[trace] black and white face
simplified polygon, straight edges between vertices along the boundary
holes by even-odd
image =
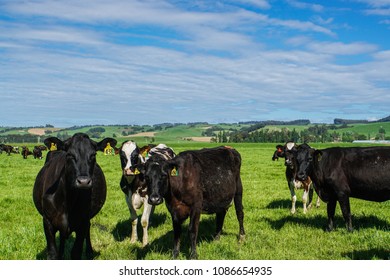
[[[125,176],[132,176],[136,175],[137,172],[135,172],[135,166],[140,163],[144,163],[138,147],[135,142],[132,141],[128,141],[124,143],[123,144],[120,150],[120,156],[122,169]]]

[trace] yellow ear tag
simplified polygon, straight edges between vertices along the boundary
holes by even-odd
[[[175,166],[171,171],[171,176],[178,176],[179,174],[178,175],[178,171]]]
[[[134,172],[135,176],[136,175],[140,174],[140,171],[136,168]]]
[[[57,147],[55,143],[51,143],[50,151],[54,151],[57,150]]]

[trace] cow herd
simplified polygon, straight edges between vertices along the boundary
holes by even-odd
[[[105,177],[102,170],[96,160],[96,153],[111,145],[119,153],[122,173],[119,184],[130,212],[131,228],[131,243],[137,242],[138,211],[142,209],[140,223],[143,229],[142,246],[149,245],[148,234],[149,221],[156,206],[164,202],[172,218],[173,230],[173,258],[177,258],[180,252],[180,242],[183,222],[189,218],[190,259],[196,259],[198,255],[196,247],[200,217],[203,213],[216,215],[215,239],[219,239],[223,228],[225,216],[230,206],[234,204],[238,225],[238,241],[245,239],[243,202],[243,187],[240,176],[242,159],[238,151],[228,146],[184,151],[178,154],[171,148],[163,144],[140,147],[133,141],[126,141],[116,149],[117,140],[108,137],[97,143],[82,133],[77,133],[64,142],[54,136],[44,140],[45,148],[57,147],[47,154],[44,165],[37,175],[33,190],[33,201],[43,220],[43,226],[47,244],[47,259],[62,259],[64,255],[65,241],[73,231],[76,237],[71,252],[71,259],[80,259],[85,242],[86,258],[94,258],[90,235],[90,221],[101,209],[105,203],[107,190]],[[353,231],[349,197],[372,201],[382,202],[390,199],[390,147],[364,147],[315,149],[306,144],[288,142],[284,145],[277,145],[272,160],[284,158],[286,167],[285,174],[292,201],[290,213],[295,214],[296,195],[295,190],[302,188],[304,213],[311,207],[314,191],[318,195],[316,206],[319,207],[320,199],[326,203],[328,220],[326,227],[327,232],[333,230],[336,204],[339,203],[348,231]],[[59,232],[59,249],[56,243],[56,233]]]

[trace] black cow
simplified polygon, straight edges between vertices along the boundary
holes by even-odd
[[[96,151],[103,151],[109,141],[113,147],[117,141],[111,138],[107,138],[97,143],[89,138],[87,134],[78,133],[64,142],[55,137],[48,138],[44,142],[47,147],[51,147],[52,142],[56,144],[58,150],[49,152],[47,156],[45,164],[37,175],[33,191],[33,200],[38,211],[43,217],[43,222],[47,245],[48,259],[55,259],[63,257],[65,241],[72,232],[76,232],[76,238],[71,253],[72,259],[80,259],[82,255],[82,250],[85,239],[86,241],[86,254],[88,258],[92,257],[93,252],[90,237],[90,219],[98,213],[104,204],[106,197],[106,183],[104,175],[100,167],[96,162]],[[59,251],[57,251],[55,236],[57,231],[60,231],[60,242]]]
[[[28,156],[34,154],[27,148],[29,147],[23,146],[22,145],[22,149],[21,153],[23,158],[26,159],[27,159]]]
[[[219,147],[217,148],[205,149],[194,151],[186,151],[181,153],[171,160],[165,161],[156,161],[150,160],[146,162],[144,171],[146,181],[148,186],[149,202],[154,205],[162,204],[164,198],[167,207],[172,217],[174,233],[174,239],[173,256],[175,259],[179,255],[180,247],[181,225],[190,216],[189,232],[191,244],[191,249],[190,258],[197,258],[196,244],[200,217],[201,213],[216,214],[216,232],[215,239],[219,239],[223,226],[225,216],[228,209],[234,200],[237,218],[239,223],[239,236],[241,241],[245,235],[243,220],[244,216],[242,202],[242,198],[243,188],[240,176],[241,158],[240,154],[234,149],[226,147]]]
[[[287,142],[284,146],[280,145],[276,145],[276,150],[273,155],[272,160],[274,161],[279,159],[277,158],[285,158],[285,163],[286,169],[285,174],[288,185],[290,191],[292,204],[290,211],[294,215],[296,211],[296,201],[297,199],[295,191],[299,189],[303,189],[304,191],[302,198],[303,206],[303,213],[306,214],[308,209],[312,208],[313,189],[314,191],[312,180],[308,176],[305,181],[300,181],[296,179],[297,168],[294,160],[293,155],[290,151],[295,144],[292,142]],[[320,206],[320,200],[317,196],[316,208]]]
[[[2,150],[7,153],[7,154],[9,157],[11,153],[19,153],[13,146],[5,144],[1,144],[2,146]]]
[[[41,159],[43,158],[42,154],[42,150],[39,146],[35,146],[32,153],[33,153],[34,159]]]
[[[330,231],[334,229],[334,219],[336,204],[338,200],[346,224],[347,230],[352,231],[352,224],[349,198],[352,197],[371,201],[382,202],[390,199],[390,147],[353,147],[345,148],[337,147],[318,150],[312,148],[306,143],[292,149],[296,160],[298,168],[297,179],[304,181],[309,175],[313,181],[317,193],[323,201],[327,202],[327,209],[328,221],[327,230]]]

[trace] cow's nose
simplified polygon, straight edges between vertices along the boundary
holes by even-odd
[[[79,176],[78,178],[77,176],[76,182],[76,186],[80,188],[88,188],[92,186],[92,179],[90,177],[86,176]]]
[[[153,195],[151,195],[148,200],[149,204],[153,205],[157,205],[162,203],[162,199],[159,195],[155,194]]]
[[[307,180],[306,179],[307,177],[305,173],[304,172],[300,172],[297,174],[297,178],[301,181]]]

